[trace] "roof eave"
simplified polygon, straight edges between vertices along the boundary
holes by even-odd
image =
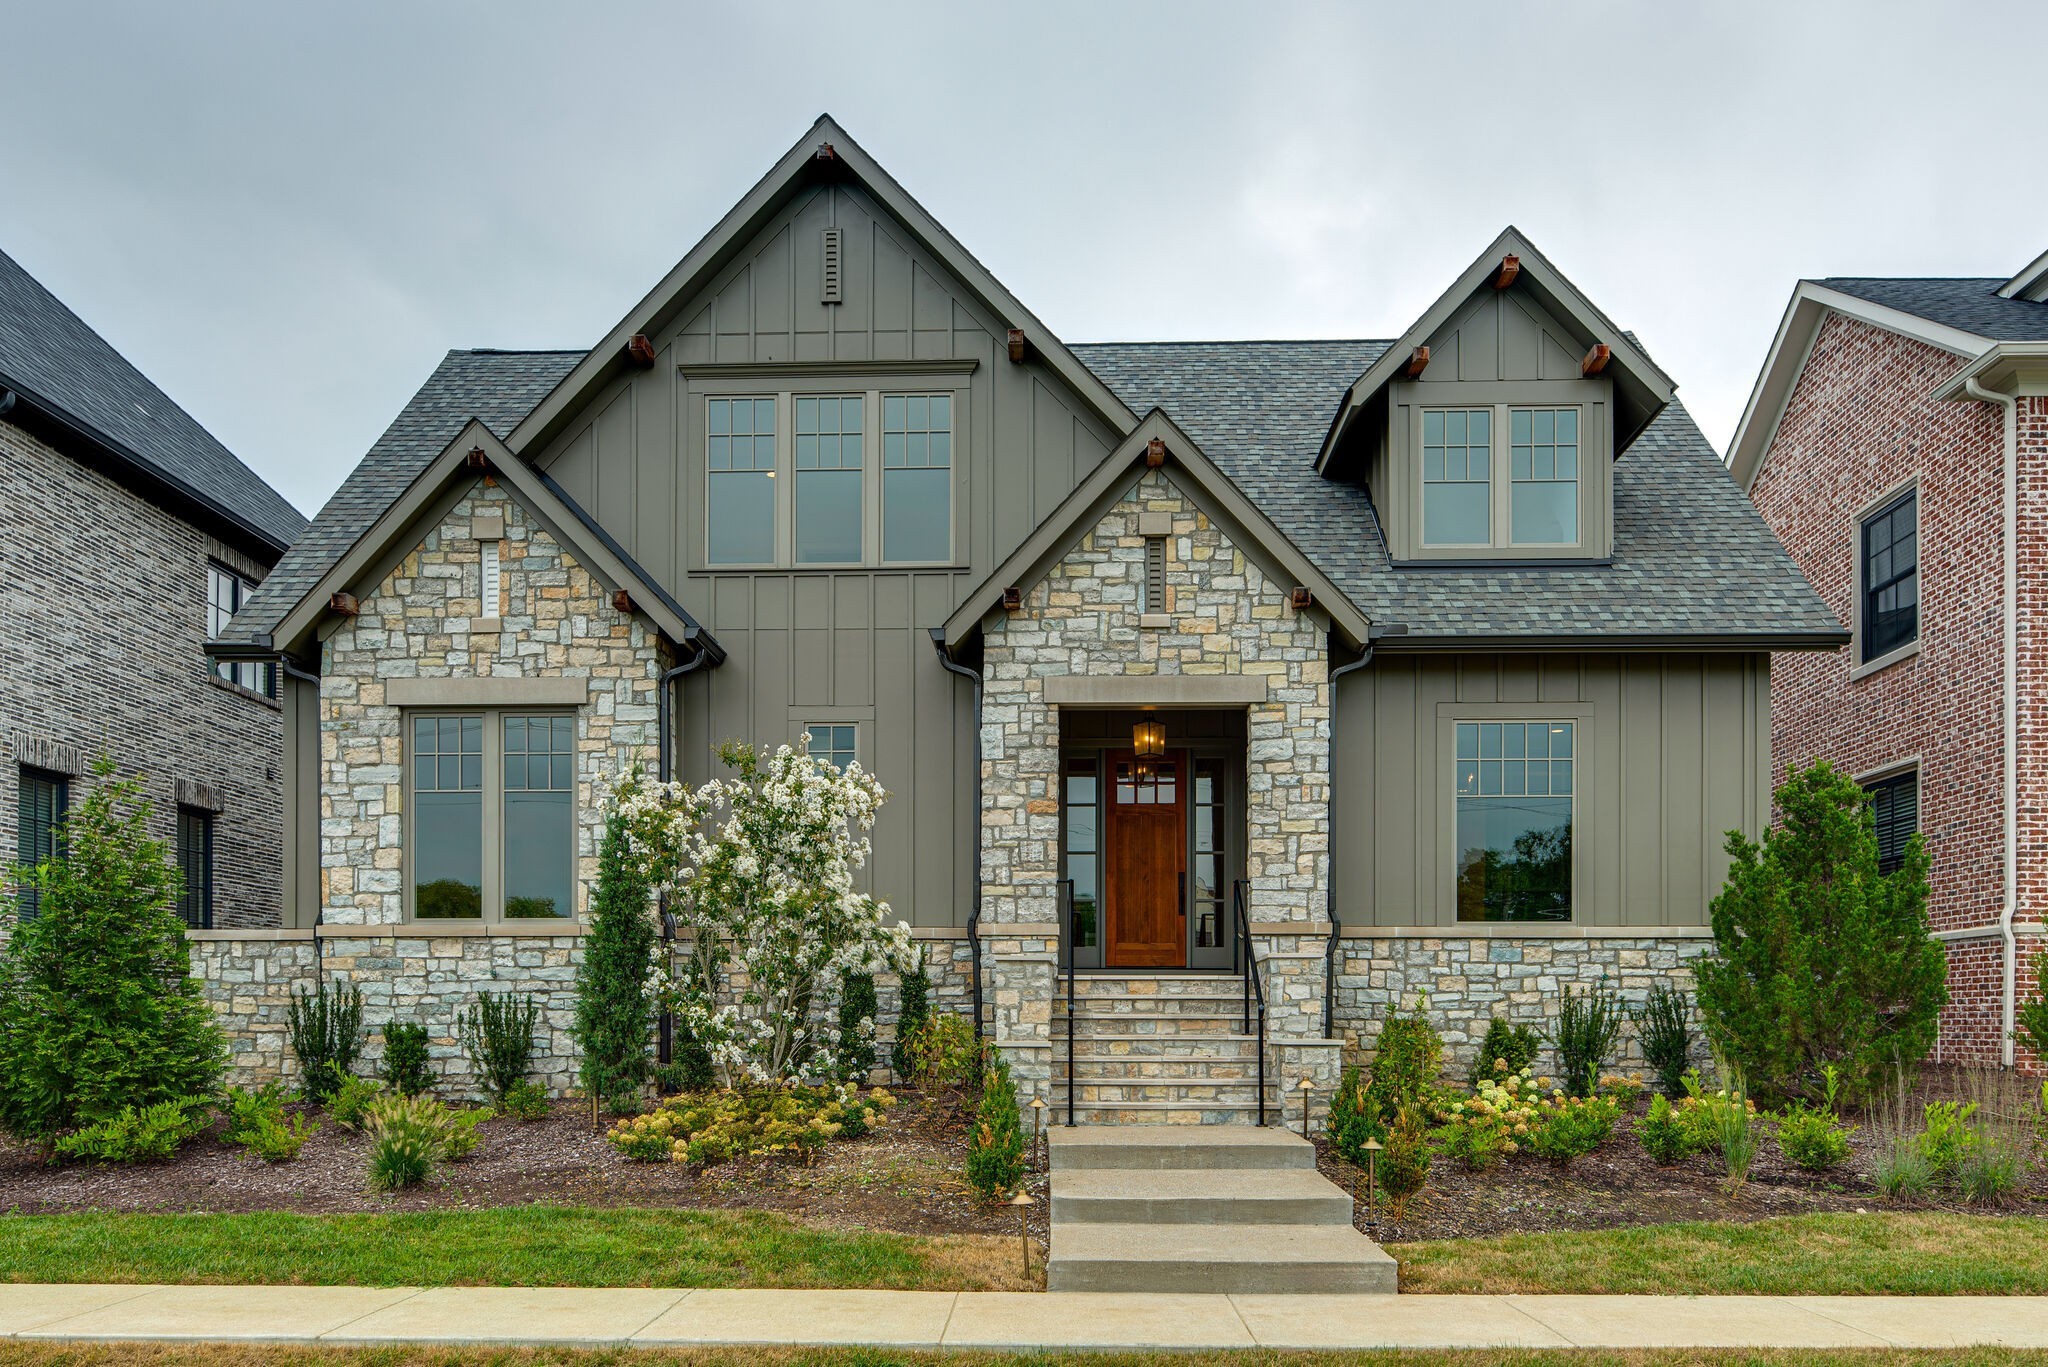
[[[1561,651],[1616,653],[1671,652],[1705,652],[1738,653],[1831,651],[1847,645],[1852,636],[1844,629],[1764,633],[1641,633],[1629,635],[1533,634],[1490,635],[1474,633],[1388,634],[1376,646],[1381,653],[1402,653]]]
[[[1955,401],[1975,398],[1968,391],[1968,381],[1975,380],[1981,388],[2028,395],[2048,393],[2048,341],[1997,342],[1945,380],[1929,396],[1936,401]]]

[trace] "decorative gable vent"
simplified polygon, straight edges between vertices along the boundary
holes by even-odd
[[[822,230],[821,304],[838,304],[843,302],[843,277],[842,266],[843,244],[843,228],[829,227]]]

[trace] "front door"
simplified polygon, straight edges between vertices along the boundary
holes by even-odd
[[[1170,967],[1185,964],[1186,946],[1184,879],[1187,841],[1186,809],[1187,765],[1185,752],[1171,751],[1164,759],[1139,761],[1131,751],[1107,755],[1108,801],[1105,859],[1105,964],[1115,967]]]

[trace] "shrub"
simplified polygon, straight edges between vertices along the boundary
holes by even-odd
[[[1610,1099],[1598,1096],[1576,1097],[1556,1093],[1541,1104],[1529,1136],[1530,1150],[1559,1167],[1565,1167],[1574,1159],[1594,1151],[1610,1137],[1619,1115],[1619,1106]]]
[[[0,948],[0,1128],[29,1143],[47,1146],[60,1134],[121,1115],[216,1092],[226,1071],[226,1043],[191,973],[185,928],[173,905],[183,879],[162,843],[145,836],[152,810],[136,780],[116,781],[111,759],[100,759],[91,791],[74,807],[61,829],[66,855],[25,875],[37,892],[39,915],[14,923]]]
[[[1470,1080],[1474,1087],[1497,1077],[1514,1076],[1534,1063],[1541,1046],[1541,1035],[1534,1027],[1526,1024],[1511,1024],[1499,1018],[1492,1018],[1474,1062]]]
[[[1473,1171],[1483,1170],[1502,1156],[1515,1153],[1528,1143],[1531,1131],[1536,1125],[1540,1088],[1533,1076],[1533,1066],[1526,1063],[1518,1073],[1482,1080],[1471,1097],[1455,1100],[1441,1107],[1439,1115],[1443,1123],[1435,1135],[1443,1152]]]
[[[511,1089],[526,1078],[535,1048],[538,1003],[531,995],[482,993],[458,1021],[458,1032],[475,1074],[492,1099],[501,1102]]]
[[[295,1159],[304,1144],[319,1128],[318,1123],[309,1123],[303,1113],[286,1114],[282,1084],[273,1082],[251,1089],[230,1087],[226,1094],[228,1120],[222,1136],[226,1142],[243,1148],[267,1162],[278,1163]],[[351,1095],[360,1095],[360,1089],[367,1087],[373,1095],[377,1085],[351,1077],[341,1090],[350,1091],[348,1083],[357,1084]],[[338,1101],[330,1103],[330,1116]]]
[[[577,975],[575,1012],[569,1031],[581,1054],[580,1079],[586,1092],[615,1107],[638,1097],[650,1074],[649,1042],[654,1023],[652,977],[656,960],[657,928],[650,911],[653,892],[644,861],[634,856],[625,820],[615,813],[607,820],[599,853],[599,876],[591,897],[589,926],[582,942],[584,953]],[[510,1083],[493,1091],[503,1098]]]
[[[1700,1151],[1691,1128],[1667,1096],[1660,1092],[1653,1096],[1647,1113],[1635,1121],[1633,1129],[1647,1155],[1660,1166],[1670,1166]]]
[[[1379,1187],[1387,1193],[1395,1220],[1403,1218],[1408,1200],[1425,1188],[1432,1157],[1430,1137],[1421,1105],[1405,1102],[1397,1109],[1390,1122],[1384,1148],[1376,1166]]]
[[[1573,1097],[1586,1098],[1595,1094],[1601,1070],[1619,1042],[1623,1011],[1618,997],[1607,988],[1604,978],[1598,987],[1583,993],[1570,986],[1565,987],[1553,1042],[1558,1052],[1561,1077],[1566,1091]]]
[[[1870,796],[1853,780],[1824,763],[1793,771],[1775,796],[1779,819],[1759,844],[1731,831],[1725,846],[1732,860],[1726,883],[1711,905],[1715,951],[1694,962],[1699,1007],[1710,1040],[1766,1097],[1813,1097],[1825,1063],[1837,1063],[1850,1096],[1875,1096],[1893,1066],[1915,1066],[1932,1046],[1940,1010],[1947,1000],[1945,949],[1931,935],[1926,913],[1928,861],[1922,840],[1911,839],[1903,865],[1893,874],[1879,873]]]
[[[482,1109],[455,1111],[429,1096],[386,1095],[371,1103],[366,1112],[365,1127],[372,1141],[367,1174],[371,1188],[389,1191],[425,1182],[437,1162],[462,1158],[475,1149],[480,1141],[476,1129],[491,1113]]]
[[[1367,1140],[1383,1140],[1385,1128],[1371,1099],[1360,1071],[1354,1064],[1344,1069],[1337,1089],[1331,1100],[1326,1125],[1326,1136],[1331,1146],[1341,1157],[1360,1167],[1366,1166],[1367,1152],[1363,1146]]]
[[[1928,1103],[1924,1109],[1922,1130],[1917,1144],[1931,1174],[1935,1178],[1951,1177],[1957,1173],[1967,1155],[1981,1144],[1982,1136],[1972,1122],[1979,1108],[1976,1102],[1941,1101]]]
[[[966,1018],[948,1012],[930,1015],[914,1032],[908,1046],[912,1078],[922,1085],[962,1085],[977,1079],[981,1052]]]
[[[207,1123],[206,1102],[199,1098],[181,1098],[141,1107],[128,1106],[113,1115],[57,1139],[52,1147],[58,1158],[104,1164],[162,1160],[173,1156],[181,1146],[202,1131]]]
[[[1026,1167],[1017,1096],[1006,1060],[992,1049],[977,1113],[971,1129],[965,1175],[970,1188],[988,1202],[1009,1196],[1023,1178]]]
[[[1797,1104],[1782,1112],[1776,1122],[1776,1136],[1780,1148],[1787,1159],[1802,1169],[1813,1172],[1827,1171],[1847,1158],[1849,1151],[1848,1134],[1830,1111]]]
[[[291,994],[288,1023],[290,1043],[301,1069],[301,1093],[309,1102],[324,1103],[352,1072],[363,1048],[361,992],[352,984],[330,987],[323,977],[311,992]]]
[[[547,1087],[527,1080],[513,1085],[505,1094],[500,1107],[503,1113],[522,1122],[530,1122],[546,1119],[552,1111],[552,1099]]]
[[[1367,1093],[1382,1123],[1390,1123],[1402,1106],[1412,1106],[1421,1116],[1425,1100],[1438,1081],[1442,1050],[1441,1039],[1427,1017],[1428,1000],[1426,995],[1419,998],[1413,1015],[1401,1016],[1397,1003],[1391,1005],[1377,1041]]]
[[[2003,1205],[2010,1201],[2024,1181],[2027,1163],[2026,1151],[2000,1136],[1988,1134],[1967,1148],[1958,1162],[1955,1173],[1957,1184],[1965,1200],[1974,1204]]]
[[[651,1112],[615,1122],[606,1139],[632,1161],[713,1163],[733,1158],[808,1154],[835,1138],[850,1137],[878,1125],[897,1100],[879,1087],[866,1093],[849,1084],[814,1086],[692,1093],[669,1098]]]
[[[689,1062],[680,1058],[667,1064],[657,1065],[653,1073],[656,1092],[661,1097],[673,1096],[684,1092],[705,1090],[709,1088],[711,1080],[709,1069],[705,1069],[701,1076],[697,1075]]]
[[[451,1162],[465,1158],[480,1146],[481,1140],[478,1130],[481,1124],[492,1118],[494,1111],[490,1107],[445,1108],[446,1126],[440,1157]]]
[[[890,1069],[899,1080],[909,1081],[916,1073],[916,1060],[911,1050],[911,1041],[931,1015],[930,998],[930,979],[921,949],[916,952],[915,967],[901,975],[899,1007],[896,1032],[890,1055]]]
[[[428,1036],[425,1027],[415,1022],[387,1021],[382,1028],[384,1047],[381,1076],[393,1092],[402,1095],[418,1095],[428,1092],[434,1083],[429,1065]]]
[[[1692,1049],[1692,1035],[1689,1003],[1683,991],[1660,980],[1652,984],[1643,1005],[1632,1013],[1646,1062],[1658,1078],[1661,1090],[1666,1097],[1676,1100],[1684,1095],[1683,1077],[1690,1064]]]
[[[385,1093],[385,1085],[378,1081],[351,1075],[344,1080],[327,1102],[326,1108],[328,1119],[347,1130],[359,1130],[363,1125],[367,1109],[374,1100]]]
[[[840,1078],[860,1084],[866,1084],[875,1062],[875,1021],[879,1009],[873,974],[868,973],[842,974],[839,1007],[839,1030],[836,1062]]]

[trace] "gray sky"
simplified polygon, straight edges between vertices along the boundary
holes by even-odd
[[[80,1],[12,12],[0,99],[0,244],[302,509],[313,513],[449,347],[586,346],[603,334],[823,111],[829,111],[1056,332],[1068,341],[1396,335],[1505,224],[1513,221],[1669,370],[1715,445],[1725,447],[1795,278],[1831,274],[2008,275],[2048,245],[2048,180],[2021,159],[2041,110],[2037,53],[2048,19],[2040,5],[1812,4],[1062,5],[951,6],[383,4],[97,4]]]

